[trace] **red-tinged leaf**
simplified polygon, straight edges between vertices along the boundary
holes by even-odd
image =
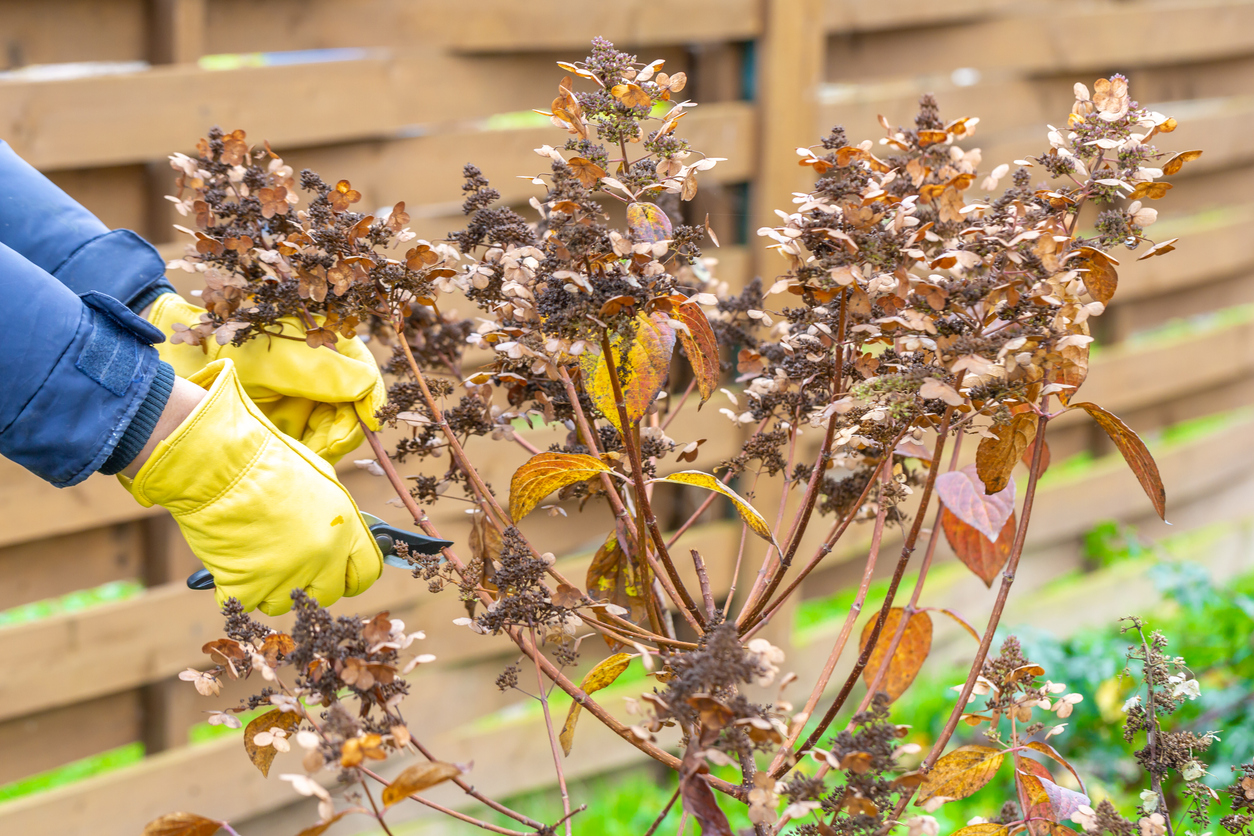
[[[629,422],[634,422],[644,416],[666,380],[675,341],[675,332],[663,314],[655,313],[649,317],[639,313],[635,319],[635,330],[628,345],[624,345],[626,338],[616,333],[611,340],[613,360],[623,392]],[[586,352],[580,356],[585,391],[608,421],[623,432],[613,390],[606,355]]]
[[[244,729],[244,743],[247,754],[256,767],[266,776],[278,751],[271,745],[258,746],[254,741],[255,736],[272,728],[278,728],[290,733],[298,727],[302,719],[299,714],[292,712],[287,713],[276,709],[254,718]]]
[[[915,612],[908,619],[900,641],[889,663],[879,688],[888,695],[890,700],[896,700],[912,683],[930,652],[933,628],[930,616],[925,612]],[[863,677],[869,687],[885,659],[885,654],[897,629],[904,612],[903,608],[891,608],[888,614],[874,649],[863,672]],[[873,617],[864,627],[860,640],[860,649],[865,650],[875,622]]]
[[[648,203],[634,202],[629,204],[626,211],[628,223],[636,238],[640,241],[655,243],[659,241],[668,240],[672,237],[672,225],[668,216],[661,208],[654,204]]]
[[[1084,409],[1104,430],[1117,447],[1151,501],[1160,518],[1165,519],[1165,490],[1156,463],[1139,436],[1117,417],[1093,403],[1084,402],[1069,406],[1069,409]]]
[[[720,359],[718,343],[704,310],[696,303],[689,301],[675,307],[673,318],[685,324],[689,328],[687,332],[680,330],[678,334],[693,370],[701,396],[701,404],[709,399],[716,390],[720,377]]]
[[[1004,754],[1000,750],[984,746],[968,745],[958,748],[939,759],[920,787],[916,804],[921,804],[934,797],[960,799],[970,796],[989,783],[1004,760]]]
[[[976,465],[969,465],[959,470],[941,474],[936,480],[936,491],[941,501],[956,517],[979,531],[991,541],[995,541],[1000,535],[1006,521],[1014,512],[1015,487],[1013,477],[1009,478],[1005,489],[990,495],[985,493],[984,485],[977,474]]]
[[[1009,482],[1013,469],[1036,436],[1038,418],[1030,413],[1021,413],[1013,416],[1008,423],[994,426],[991,430],[993,437],[982,438],[977,448],[976,461],[977,474],[984,485],[986,493],[991,494],[1003,490]]]
[[[683,770],[680,779],[680,789],[685,811],[700,823],[702,836],[733,836],[729,821],[719,806],[713,792],[702,774]]]
[[[1051,460],[1051,455],[1050,448],[1047,441],[1042,437],[1034,440],[1025,450],[1021,459],[1024,466],[1031,469],[1035,448],[1038,443],[1044,446],[1041,459],[1041,473],[1043,474],[1049,467]]]
[[[183,812],[177,812],[162,816],[148,823],[143,830],[143,836],[211,836],[221,828],[221,822],[209,819],[195,814]]]
[[[1016,532],[1016,520],[1013,511],[1007,519],[996,541],[991,541],[981,532],[957,517],[946,507],[942,507],[941,522],[947,541],[957,557],[990,588],[994,580],[1005,564],[1011,551]]]
[[[537,504],[551,493],[562,488],[597,476],[601,473],[612,472],[610,468],[599,459],[590,455],[544,452],[534,456],[515,472],[511,480],[510,497],[510,516],[516,521],[527,515]]]
[[[1048,797],[1053,816],[1056,821],[1068,820],[1080,806],[1090,806],[1090,799],[1086,794],[1067,789],[1042,776],[1037,776],[1037,780]]]
[[[1066,768],[1076,779],[1083,793],[1087,793],[1083,779],[1077,771],[1056,749],[1046,742],[1042,741],[1032,741],[1026,744],[1027,748],[1031,749],[1045,755]]]
[[[1048,794],[1044,790],[1039,772],[1049,773],[1041,764],[1030,759],[1016,757],[1015,786],[1021,809],[1028,822],[1028,833],[1032,836],[1050,836],[1054,818]]]

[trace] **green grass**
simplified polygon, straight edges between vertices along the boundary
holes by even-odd
[[[133,598],[141,593],[145,587],[138,581],[129,579],[110,582],[94,588],[72,592],[59,597],[26,604],[0,612],[0,628],[36,621],[60,614],[76,612],[105,603]]]
[[[77,782],[95,775],[133,765],[143,760],[145,753],[145,746],[139,742],[134,742],[83,759],[0,786],[0,803],[30,795]]]

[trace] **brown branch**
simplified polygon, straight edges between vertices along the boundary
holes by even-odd
[[[379,809],[365,781],[364,777],[359,776],[359,781],[373,812],[374,816],[387,836],[394,836],[384,820],[383,814]]]
[[[689,383],[678,404],[669,413],[665,421],[661,423],[660,428],[665,431],[679,414],[696,385],[697,381],[695,375]]]
[[[693,560],[701,591],[707,619],[707,623],[713,623],[716,610],[715,603],[712,593],[709,579],[702,556],[697,549],[691,549],[690,552]]]
[[[941,529],[943,507],[939,501],[925,553],[914,589],[894,632],[892,639],[883,655],[883,659],[858,707],[859,712],[866,710],[875,694],[880,687],[903,636],[910,617],[916,610],[934,555]],[[956,470],[963,437],[960,433],[955,440],[948,471]],[[937,467],[939,463],[933,462],[932,467]]]
[[[873,576],[881,546],[888,508],[887,503],[881,502],[875,520],[871,543],[863,575],[854,600],[831,651],[800,715],[807,720],[811,717],[829,681],[851,635],[853,627],[862,610]],[[769,771],[774,774],[783,767],[804,727],[802,722],[789,737],[773,761]],[[881,462],[872,478],[871,483],[878,479],[885,463]],[[891,479],[891,469],[885,475]]]
[[[903,545],[900,557],[891,579],[884,601],[874,622],[866,644],[837,697],[829,707],[823,718],[799,751],[803,751],[813,747],[826,731],[844,704],[873,653],[920,533],[924,514],[929,506],[939,469],[933,466],[930,471],[920,499],[920,504],[909,533]],[[943,415],[932,457],[933,462],[940,461],[947,440],[950,422],[955,408],[948,405]],[[891,451],[887,455],[891,462]]]
[[[633,437],[632,424],[627,413],[625,399],[608,333],[603,333],[601,343],[619,416],[622,437],[629,456],[635,483],[635,493],[639,511],[657,549],[659,559],[678,597],[674,602],[692,621],[696,621],[697,608],[695,602],[685,588],[666,547],[665,541],[660,531],[645,489],[645,480],[640,450]],[[647,555],[645,544],[641,541],[639,549]],[[699,635],[705,634],[700,625],[695,625]]]
[[[418,795],[412,793],[409,798],[441,813],[489,831],[507,836],[529,836],[521,831],[510,830],[472,817],[468,815],[444,806]],[[360,770],[373,779],[386,786],[390,784],[389,780],[367,768],[361,765]]]
[[[752,626],[754,621],[761,613],[767,603],[778,587],[790,566],[807,528],[817,499],[819,485],[826,468],[826,464],[834,436],[837,416],[833,413],[829,418],[824,440],[815,462],[803,501],[803,508],[790,533],[789,545],[765,589],[755,598],[752,592],[737,622],[742,631]]]
[[[538,692],[537,697],[541,704],[547,732],[556,772],[563,808],[564,817],[563,819],[566,836],[571,836],[570,818],[572,814],[569,795],[562,763],[562,754],[553,725],[549,704],[539,659],[542,655],[537,651],[533,657],[537,679]],[[533,647],[537,646],[535,631],[531,626],[530,631],[531,643]]]
[[[1014,542],[988,623],[964,684],[949,718],[920,769],[925,774],[932,769],[954,732],[967,705],[977,679],[981,672],[1007,600],[1024,547],[1042,464],[1043,443],[1037,443],[1034,449],[1028,484],[1021,515]],[[893,818],[898,818],[913,795],[913,790],[909,790],[898,802]],[[1035,438],[1043,439],[1046,426],[1049,420],[1048,414],[1040,414]]]
[[[502,804],[477,791],[474,787],[459,776],[454,776],[451,781],[468,795],[496,811],[516,820],[529,827],[539,829],[544,826],[541,822],[537,821]],[[438,760],[416,739],[411,737],[410,742],[428,761],[435,762]]]

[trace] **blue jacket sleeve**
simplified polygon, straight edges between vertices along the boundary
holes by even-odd
[[[0,296],[22,311],[20,316],[8,318],[0,336],[0,453],[61,488],[77,483],[96,471],[118,472],[133,459],[154,428],[175,379],[172,368],[160,361],[152,344],[164,340],[162,333],[112,297],[90,290],[81,296],[14,250],[0,243]],[[52,250],[58,245],[50,241],[38,245]]]
[[[164,277],[164,262],[153,246],[130,230],[109,230],[103,223],[15,153],[8,144],[0,139],[0,241],[59,280],[78,296],[96,290],[118,299],[133,311],[140,310],[162,293],[175,291]]]

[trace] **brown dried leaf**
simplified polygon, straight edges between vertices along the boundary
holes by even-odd
[[[568,485],[594,477],[612,470],[599,459],[591,455],[546,452],[535,455],[515,472],[511,480],[510,497],[510,516],[516,521],[527,515],[543,499],[553,492]]]
[[[610,91],[612,95],[625,105],[629,107],[651,107],[653,101],[641,87],[633,83],[615,85]]]
[[[413,764],[400,773],[382,792],[382,799],[385,809],[418,792],[451,779],[466,771],[459,765],[435,761]]]
[[[932,636],[932,622],[927,612],[915,612],[908,619],[900,642],[889,663],[888,668],[880,687],[893,701],[902,695],[914,680],[930,651]],[[863,677],[869,688],[883,661],[892,637],[896,631],[905,609],[892,607],[887,615],[880,635],[863,672]],[[865,650],[876,620],[872,618],[865,626],[861,634],[860,649]]]
[[[1153,246],[1143,254],[1137,258],[1137,262],[1153,257],[1162,255],[1175,250],[1175,244],[1179,241],[1179,237],[1158,243]]]
[[[996,542],[991,542],[984,534],[955,516],[947,507],[942,507],[941,522],[946,538],[957,557],[989,587],[1008,559],[1016,532],[1016,522],[1014,512],[1008,517]]]
[[[935,796],[957,799],[968,797],[986,785],[991,780],[1005,758],[1001,751],[986,746],[966,745],[958,748],[939,759],[920,787],[916,803],[922,803]]]
[[[278,752],[272,745],[259,746],[254,743],[255,736],[272,728],[278,728],[288,732],[294,731],[299,725],[302,718],[298,713],[286,713],[280,710],[273,710],[254,718],[244,729],[244,746],[250,759],[263,775],[267,776],[272,763]]]
[[[1006,521],[1014,511],[1015,490],[1013,477],[1009,478],[1005,489],[993,494],[986,494],[983,483],[978,477],[975,465],[969,465],[959,470],[941,474],[936,480],[936,491],[941,501],[954,515],[993,541],[999,536]]]
[[[148,823],[143,830],[143,836],[211,836],[221,828],[222,823],[191,813],[177,812],[162,816]]]
[[[1107,304],[1113,297],[1117,289],[1118,279],[1113,260],[1102,251],[1089,247],[1081,247],[1079,251],[1081,255],[1074,266],[1085,271],[1081,276],[1091,296],[1097,301]]]
[[[598,663],[583,679],[580,686],[585,693],[590,694],[608,687],[629,667],[633,654],[618,653]],[[569,757],[573,744],[573,737],[582,706],[577,702],[572,702],[559,737],[564,754]]]
[[[1070,405],[1068,409],[1083,409],[1088,412],[1116,445],[1153,504],[1158,515],[1165,520],[1165,490],[1155,461],[1137,434],[1133,431],[1117,417],[1091,402],[1084,402]]]
[[[301,831],[297,836],[321,836],[334,824],[344,817],[356,811],[351,809],[338,812],[329,819],[311,826]]]
[[[992,427],[991,431],[996,438],[982,438],[978,446],[976,457],[977,474],[984,485],[986,493],[997,493],[1007,486],[1014,468],[1035,438],[1038,421],[1034,413],[1024,412],[1013,416],[1010,422]]]
[[[1162,171],[1165,176],[1172,176],[1178,173],[1183,167],[1184,163],[1193,161],[1200,157],[1204,151],[1198,150],[1191,150],[1176,154],[1162,166]]]
[[[567,163],[581,183],[587,188],[592,188],[598,184],[600,179],[607,176],[607,172],[598,165],[582,157],[571,157]]]
[[[1147,198],[1157,200],[1165,196],[1167,192],[1172,188],[1172,184],[1159,181],[1157,182],[1144,182],[1137,185],[1132,193],[1126,198],[1129,200],[1136,200]]]

